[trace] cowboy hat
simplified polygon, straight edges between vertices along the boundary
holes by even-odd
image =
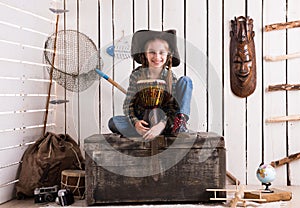
[[[146,53],[145,52],[145,45],[149,40],[160,39],[164,40],[168,43],[170,51],[172,54],[172,66],[178,66],[180,63],[180,59],[177,46],[176,30],[159,31],[145,30],[140,30],[136,32],[135,32],[132,38],[131,51],[131,55],[132,57],[137,63],[142,64],[142,62],[140,54]]]

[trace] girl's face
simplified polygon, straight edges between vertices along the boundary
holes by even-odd
[[[159,39],[154,39],[156,40],[152,40],[147,43],[145,49],[145,53],[149,66],[149,68],[160,69],[162,69],[167,60],[168,55],[169,51],[168,43],[166,41]]]

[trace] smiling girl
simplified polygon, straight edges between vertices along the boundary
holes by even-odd
[[[109,120],[109,127],[112,132],[121,134],[126,137],[132,137],[141,136],[146,140],[150,140],[161,134],[175,134],[184,132],[188,132],[186,124],[190,114],[190,104],[193,86],[190,78],[185,76],[181,77],[178,81],[171,68],[178,66],[180,62],[177,46],[176,30],[161,31],[141,30],[135,33],[132,39],[131,54],[134,60],[141,65],[134,70],[130,76],[129,85],[123,107],[125,116],[115,116]],[[167,84],[167,93],[169,98],[164,101],[158,110],[149,114],[150,119],[155,114],[159,120],[154,125],[150,125],[149,122],[143,119],[146,111],[145,107],[137,102],[137,96],[139,96],[137,83],[142,80],[164,80]]]

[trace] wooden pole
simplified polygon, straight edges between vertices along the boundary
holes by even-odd
[[[44,121],[43,131],[43,135],[45,135],[46,131],[47,122],[49,107],[50,99],[51,95],[51,91],[53,79],[53,73],[55,61],[56,51],[57,46],[56,48],[58,30],[59,14],[68,12],[68,10],[65,10],[53,8],[49,8],[51,12],[55,13],[56,15],[55,33],[54,39],[53,54],[51,62],[51,66],[49,74],[50,75],[49,79],[50,81],[48,91],[48,93],[46,105],[46,109]]]
[[[279,84],[277,85],[269,85],[268,89],[266,90],[271,91],[275,91],[286,90],[290,91],[295,90],[300,90],[300,84]]]
[[[289,163],[296,160],[300,159],[300,152],[298,153],[296,153],[282,159],[275,161],[271,162],[271,165],[275,168],[276,168]]]
[[[231,180],[232,184],[239,185],[240,185],[240,181],[228,171],[226,171],[226,176]]]
[[[44,136],[46,132],[47,121],[49,108],[49,104],[51,95],[51,91],[53,79],[53,75],[54,65],[55,60],[56,48],[57,36],[58,30],[59,14],[57,14],[56,17],[55,33],[54,42],[54,46],[52,59],[51,66],[49,74],[50,74],[50,81],[48,91],[48,93],[46,105],[46,110],[44,119],[43,134]]]
[[[296,58],[300,58],[300,52],[295,53],[289,54],[277,56],[265,56],[265,60],[268,61],[279,61],[283,60]]]
[[[294,121],[299,121],[300,119],[300,115],[292,115],[288,116],[284,116],[274,117],[267,119],[266,118],[266,123],[274,123],[279,122]]]
[[[128,92],[120,85],[112,79],[107,75],[100,70],[99,69],[95,69],[95,70],[98,74],[109,82],[114,86],[118,88],[119,90],[125,94]]]
[[[267,25],[265,27],[265,31],[267,32],[275,30],[289,29],[292,28],[300,27],[300,20],[298,20],[296,21],[286,22],[282,23],[278,23]]]

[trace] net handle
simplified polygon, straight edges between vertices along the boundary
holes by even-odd
[[[55,33],[54,44],[54,50],[52,58],[52,62],[50,70],[50,79],[48,91],[46,106],[46,110],[44,120],[43,131],[43,135],[45,135],[46,131],[47,121],[49,108],[50,98],[51,91],[53,79],[54,62],[55,60],[56,48],[57,36],[58,30],[59,14],[57,14],[56,17]]]

